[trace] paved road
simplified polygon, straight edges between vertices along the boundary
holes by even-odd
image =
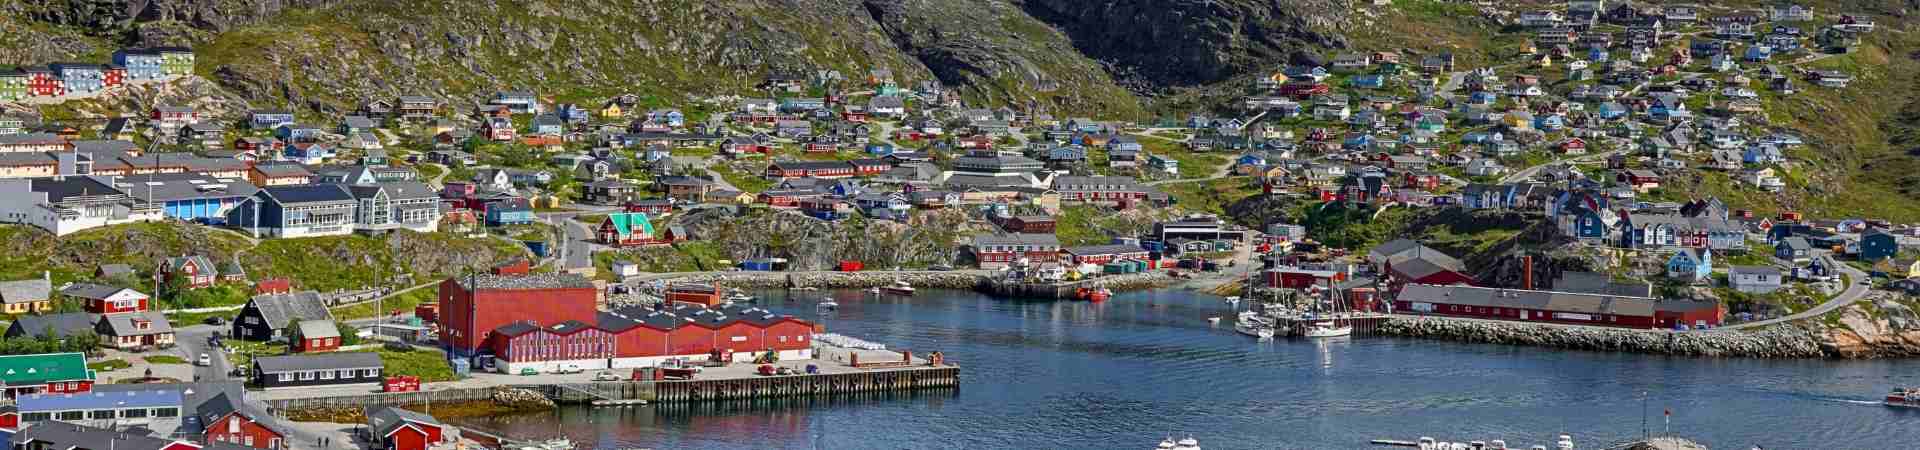
[[[561,249],[554,250],[564,253],[561,269],[577,269],[593,267],[592,253],[601,247],[593,243],[594,238],[591,226],[571,219],[575,216],[585,214],[597,214],[620,210],[616,207],[590,207],[575,205],[587,209],[583,209],[560,212],[549,212],[536,214],[544,221],[557,226],[563,231],[565,241]]]
[[[1762,327],[1779,323],[1818,317],[1853,303],[1861,299],[1870,291],[1866,281],[1869,275],[1851,266],[1835,260],[1829,254],[1821,256],[1830,267],[1835,267],[1847,275],[1849,284],[1843,292],[1826,302],[1802,312],[1778,318],[1726,326],[1721,329],[1746,329]]]
[[[176,350],[194,366],[194,375],[200,381],[223,381],[228,379],[232,366],[228,360],[224,351],[207,344],[208,337],[218,333],[223,334],[227,327],[201,324],[195,324],[190,326],[176,327]],[[208,354],[210,361],[210,366],[199,366],[197,362],[200,354]]]
[[[1505,184],[1518,182],[1531,178],[1541,170],[1549,166],[1560,164],[1594,160],[1599,159],[1603,160],[1615,154],[1623,152],[1626,150],[1616,150],[1607,152],[1597,153],[1574,157],[1556,160],[1533,166],[1512,173],[1500,179],[1500,183]]]

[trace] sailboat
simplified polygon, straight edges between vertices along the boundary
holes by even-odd
[[[1338,311],[1343,302],[1337,289],[1327,289],[1330,303],[1327,309],[1331,310],[1332,319],[1314,322],[1303,330],[1303,336],[1310,338],[1326,338],[1350,336],[1353,330],[1350,324],[1342,323],[1347,314]]]

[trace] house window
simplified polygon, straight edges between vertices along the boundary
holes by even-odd
[[[85,420],[85,411],[62,411],[57,414],[57,420],[70,421]]]
[[[155,417],[160,417],[165,418],[176,417],[180,414],[178,408],[168,407],[166,408],[157,408],[153,410]]]
[[[281,373],[277,375],[279,381],[293,381],[295,376],[291,373]]]
[[[317,372],[318,379],[323,380],[329,380],[334,379],[335,371],[327,370],[323,370]]]
[[[362,369],[362,377],[374,377],[378,376],[378,369]]]
[[[36,422],[49,420],[52,418],[52,414],[47,412],[31,412],[22,414],[22,422]]]
[[[109,409],[103,409],[101,410],[92,410],[89,414],[92,419],[99,420],[108,420],[116,418],[116,411]]]
[[[298,379],[302,381],[312,380],[315,374],[311,371],[303,371],[298,373]]]
[[[249,446],[253,446],[254,442],[254,437],[251,435],[245,435],[243,441],[244,439],[244,445]]]
[[[353,371],[350,369],[342,369],[337,371],[338,373],[338,378],[343,379],[348,379],[353,378]]]
[[[121,412],[121,416],[124,418],[144,418],[148,416],[150,410],[144,409],[128,409]]]

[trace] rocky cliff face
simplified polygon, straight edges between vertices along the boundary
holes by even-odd
[[[687,104],[686,95],[749,93],[773,69],[812,75],[832,70],[857,84],[872,69],[888,69],[902,85],[935,79],[974,101],[1052,108],[1059,113],[1143,116],[1138,92],[1224,80],[1305,46],[1342,44],[1338,35],[1318,33],[1339,19],[1321,8],[1323,2],[1121,1],[1097,5],[1037,0],[423,0],[402,2],[361,0],[0,0],[0,64],[40,64],[64,60],[104,60],[115,48],[146,45],[192,45],[198,50],[201,75],[256,103],[333,112],[349,110],[363,100],[405,93],[433,95],[462,105],[497,89],[534,89],[563,100],[588,99],[629,92],[652,96],[659,103]]]
[[[714,211],[691,214],[677,219],[678,223],[685,225],[692,234],[716,241],[730,258],[737,261],[751,258],[774,257],[788,259],[794,271],[831,270],[840,260],[861,260],[876,268],[889,266],[922,267],[939,264],[952,264],[959,248],[968,236],[984,231],[967,223],[964,213],[950,210],[941,213],[918,216],[909,224],[860,220],[848,220],[832,224],[790,212],[759,213],[737,217]]]
[[[1310,48],[1345,47],[1345,38],[1331,31],[1346,21],[1346,3],[1328,0],[1272,1],[1204,0],[1023,0],[1018,2],[1023,11],[1066,32],[1081,51],[1105,64],[1131,87],[1150,89],[1162,87],[1187,87],[1221,82],[1239,74],[1266,69],[1296,59],[1296,52]]]
[[[1914,310],[1895,301],[1894,297],[1899,294],[1879,293],[1871,300],[1872,305],[1850,307],[1839,312],[1838,326],[1827,328],[1823,346],[1831,353],[1841,357],[1855,358],[1904,357],[1920,356],[1920,318],[1916,318]],[[1881,314],[1871,314],[1870,310]]]

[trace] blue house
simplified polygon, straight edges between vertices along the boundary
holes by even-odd
[[[261,189],[229,211],[226,219],[229,225],[261,237],[287,238],[352,234],[354,229],[359,201],[343,186],[334,184],[275,185]]]
[[[530,126],[532,134],[543,135],[557,135],[565,132],[565,123],[559,116],[552,114],[538,114],[532,120]]]
[[[1386,76],[1375,74],[1369,74],[1367,75],[1361,75],[1353,77],[1349,82],[1350,86],[1357,88],[1377,89],[1385,87],[1386,83]]]
[[[1796,236],[1787,238],[1780,241],[1777,245],[1775,251],[1775,257],[1785,260],[1795,262],[1800,262],[1808,260],[1811,255],[1812,246],[1806,238]]]
[[[1247,153],[1240,156],[1236,161],[1236,165],[1243,166],[1267,166],[1267,159],[1264,154],[1258,153]]]
[[[1614,120],[1626,117],[1630,112],[1625,106],[1613,101],[1609,101],[1601,104],[1598,108],[1598,113],[1599,117],[1605,120]]]
[[[1772,56],[1772,48],[1764,45],[1753,45],[1748,47],[1742,58],[1749,62],[1765,62]]]
[[[1371,148],[1376,143],[1376,138],[1369,134],[1355,134],[1346,137],[1342,142],[1343,149],[1350,150],[1363,150]]]
[[[1742,162],[1749,164],[1772,164],[1784,162],[1785,158],[1779,148],[1769,145],[1749,145],[1743,153]]]
[[[1588,240],[1601,240],[1606,238],[1611,229],[1610,225],[1606,219],[1605,215],[1611,212],[1600,211],[1584,208],[1578,208],[1574,213],[1573,226],[1574,233],[1577,238]]]
[[[1119,136],[1111,139],[1107,142],[1106,148],[1109,152],[1122,151],[1129,151],[1138,152],[1143,150],[1143,146],[1135,138],[1126,136]]]
[[[574,124],[585,123],[589,121],[591,117],[591,113],[586,109],[574,103],[562,104],[558,109],[558,114],[563,121]]]
[[[1499,98],[1498,94],[1488,91],[1477,91],[1469,95],[1468,102],[1469,105],[1480,106],[1489,106],[1497,102]]]
[[[1535,120],[1534,127],[1540,130],[1551,131],[1558,130],[1566,126],[1566,117],[1556,114],[1538,116]]]
[[[1477,131],[1466,133],[1462,139],[1463,143],[1470,144],[1489,144],[1504,141],[1504,135],[1498,132]]]
[[[1598,47],[1592,47],[1588,53],[1588,59],[1593,62],[1598,63],[1603,63],[1609,61],[1609,53],[1604,48]]]
[[[866,152],[875,156],[884,156],[893,154],[897,150],[894,146],[884,143],[868,143],[865,148]]]
[[[647,121],[664,125],[668,127],[677,128],[685,125],[685,116],[680,110],[674,109],[656,109],[648,112],[647,117]]]
[[[1871,228],[1861,234],[1858,259],[1862,261],[1876,261],[1895,257],[1899,251],[1898,241],[1895,236],[1879,228]]]
[[[126,81],[142,81],[159,79],[165,76],[163,65],[164,60],[160,53],[145,49],[125,49],[114,52],[113,63],[126,69]]]
[[[485,204],[485,221],[487,225],[493,227],[517,224],[527,224],[535,222],[535,213],[529,201],[523,198],[511,198]]]
[[[1695,282],[1710,279],[1712,272],[1712,262],[1711,251],[1706,249],[1684,248],[1672,256],[1666,263],[1667,278],[1689,282]]]
[[[87,94],[102,91],[105,87],[105,67],[96,64],[56,63],[49,66],[59,78],[66,92],[70,94]]]
[[[315,139],[321,134],[323,130],[317,127],[288,122],[281,125],[275,128],[275,137],[279,138],[284,141],[293,142],[297,142]]]

